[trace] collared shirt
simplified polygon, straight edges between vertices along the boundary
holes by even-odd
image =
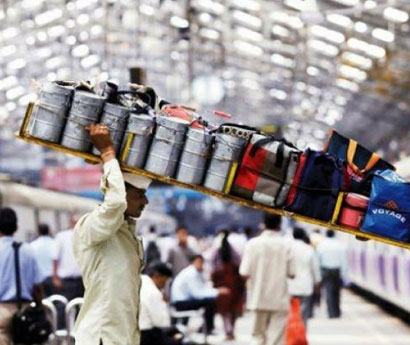
[[[4,236],[0,238],[0,302],[13,301],[17,299],[14,250],[12,246],[13,240],[12,236]],[[42,281],[40,272],[38,268],[36,259],[32,250],[28,244],[21,244],[19,251],[20,274],[21,282],[21,295],[22,299],[31,301],[33,298],[33,289],[34,285],[40,284]]]
[[[139,324],[140,330],[149,330],[155,327],[161,328],[170,326],[170,316],[168,310],[167,304],[164,300],[161,292],[154,283],[150,277],[146,275],[141,275],[140,307],[140,311]]]
[[[321,268],[332,269],[339,269],[344,270],[346,263],[346,255],[344,245],[340,241],[335,238],[324,238],[317,247],[317,251]]]
[[[73,229],[68,229],[70,230],[65,230],[58,233],[55,238],[55,243],[54,260],[56,260],[58,264],[58,268],[57,273],[58,277],[62,279],[69,278],[81,278],[81,271],[76,260],[74,256],[73,249]]]
[[[56,250],[55,245],[56,247],[55,240],[50,236],[41,236],[37,238],[37,239],[30,243],[30,247],[31,247],[34,253],[37,260],[38,265],[43,280],[53,275],[53,264],[54,254]]]
[[[143,263],[143,250],[141,240],[134,237],[135,222],[130,219],[125,220],[124,213],[127,207],[124,180],[117,160],[113,159],[104,164],[104,173],[101,184],[102,190],[105,195],[104,202],[90,213],[81,218],[75,227],[73,241],[74,254],[81,268],[85,289],[84,303],[76,322],[75,331],[76,345],[99,345],[101,340],[104,345],[139,345],[140,335],[138,326],[140,275]]]
[[[198,300],[208,298],[216,298],[218,295],[218,290],[214,288],[208,287],[204,278],[203,274],[196,269],[193,265],[189,265],[178,274],[174,280],[171,287],[171,300],[173,303],[177,302],[193,300]]]
[[[293,252],[290,241],[280,236],[277,232],[269,230],[265,230],[261,235],[250,240],[246,245],[240,269],[240,275],[249,277],[247,284],[248,289],[247,300],[247,309],[252,310],[279,311],[289,311],[289,296],[287,282],[288,277],[294,275],[295,267]]]
[[[314,285],[319,283],[321,278],[319,264],[316,254],[312,246],[305,243],[301,240],[293,240],[293,249],[295,260],[295,276],[293,279],[289,279],[289,291],[292,296],[308,296],[313,295]]]

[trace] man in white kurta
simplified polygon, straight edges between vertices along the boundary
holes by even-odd
[[[245,249],[239,272],[247,281],[247,300],[246,305],[248,310],[252,311],[253,317],[252,332],[257,341],[257,345],[285,345],[285,328],[290,306],[290,297],[287,284],[287,278],[293,278],[295,269],[294,256],[290,241],[280,235],[281,217],[273,214],[265,214],[265,229],[259,236],[255,237],[248,242]]]
[[[145,190],[140,188],[133,188],[139,184],[132,182],[132,176],[125,177],[126,185],[113,149],[109,139],[108,128],[97,125],[90,128],[91,140],[102,154],[104,173],[101,184],[104,195],[104,202],[90,213],[82,217],[75,226],[73,242],[74,254],[81,269],[85,288],[84,303],[76,322],[75,331],[76,345],[139,345],[140,337],[138,326],[139,294],[141,282],[140,275],[143,263],[143,249],[141,240],[134,236],[135,222],[130,216],[137,217],[141,214],[143,208],[148,202],[145,196]]]

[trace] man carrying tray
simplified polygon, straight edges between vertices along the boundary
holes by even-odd
[[[107,127],[102,125],[91,125],[89,129],[91,142],[101,153],[104,172],[101,183],[101,188],[104,195],[104,202],[79,220],[74,229],[73,247],[75,256],[81,269],[85,288],[84,302],[77,320],[74,332],[77,345],[138,345],[140,341],[140,333],[138,327],[140,277],[143,264],[143,249],[141,240],[134,236],[135,221],[141,214],[148,201],[145,195],[145,190],[151,181],[145,178],[121,172]]]

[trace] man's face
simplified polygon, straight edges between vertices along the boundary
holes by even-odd
[[[169,278],[161,274],[155,273],[152,279],[154,283],[160,291],[161,290],[165,287],[165,286],[168,279]]]
[[[204,263],[203,259],[198,257],[199,258],[196,258],[193,262],[194,267],[200,272],[204,271],[203,270],[203,267]]]
[[[139,189],[134,187],[130,187],[126,189],[126,194],[127,208],[125,214],[131,217],[136,218],[140,217],[143,210],[146,205],[148,204],[148,200],[145,195],[145,190],[143,189]]]
[[[179,228],[176,234],[178,242],[179,243],[183,245],[186,245],[188,240],[188,233],[187,229],[181,228],[180,230]]]

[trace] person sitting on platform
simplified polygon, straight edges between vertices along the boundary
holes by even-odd
[[[208,287],[203,274],[204,258],[200,255],[194,255],[191,259],[191,264],[180,272],[173,281],[171,289],[171,302],[175,307],[177,311],[196,310],[201,308],[205,308],[205,317],[207,332],[211,332],[214,328],[214,322],[215,304],[216,298],[220,295],[226,295],[230,293],[229,289],[225,287],[214,288]]]

